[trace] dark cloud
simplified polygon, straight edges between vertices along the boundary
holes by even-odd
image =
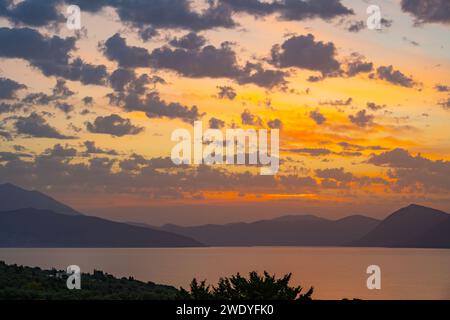
[[[373,123],[374,117],[373,115],[367,114],[365,109],[359,111],[354,115],[349,115],[348,117],[351,122],[356,125],[360,127],[366,127],[371,124]]]
[[[172,46],[184,49],[190,50],[194,50],[202,48],[205,44],[206,42],[206,38],[194,32],[191,32],[180,38],[175,38],[173,39],[169,42]]]
[[[316,123],[316,124],[320,125],[324,123],[326,121],[326,117],[318,110],[314,110],[309,113],[309,117],[315,121]]]
[[[190,77],[235,78],[241,73],[237,61],[236,54],[228,42],[224,42],[217,48],[211,45],[208,45],[198,50],[188,50],[179,48],[173,49],[169,47],[156,48],[151,55],[152,61],[155,67],[160,68],[173,70],[184,76]]]
[[[2,139],[6,141],[12,141],[12,134],[8,131],[6,131],[3,127],[1,123],[0,124],[0,139]]]
[[[95,119],[93,123],[87,122],[86,125],[87,130],[92,133],[104,134],[108,134],[114,136],[121,137],[127,135],[136,135],[142,132],[145,128],[133,125],[129,119],[125,119],[116,114],[112,114],[108,116],[99,116]]]
[[[27,0],[16,2],[4,0],[0,2],[0,15],[6,18],[15,24],[22,24],[37,27],[41,27],[61,22],[65,20],[64,16],[61,14],[62,10],[57,9],[57,4],[62,1],[54,0]]]
[[[144,0],[137,0],[133,1],[116,1],[112,3],[122,21],[139,28],[145,27],[150,25],[156,28],[179,28],[193,30],[205,30],[219,27],[230,28],[236,25],[231,16],[232,12],[228,7],[223,5],[220,0],[216,5],[213,1],[208,2],[208,7],[201,12],[192,9],[190,1],[182,0],[154,0],[150,1]]]
[[[326,20],[334,18],[339,16],[353,14],[352,10],[345,7],[340,0],[287,0],[271,1],[249,0],[223,0],[223,2],[229,5],[236,12],[241,12],[250,14],[256,16],[264,16],[277,13],[282,20],[292,20],[296,21],[300,20],[316,18],[321,18]]]
[[[155,91],[153,91],[143,96],[138,95],[136,92],[131,91],[123,94],[111,94],[109,95],[111,103],[122,107],[127,111],[141,111],[145,113],[148,118],[161,118],[165,117],[171,119],[180,119],[188,123],[190,123],[202,117],[204,113],[199,112],[197,106],[188,107],[177,102],[167,102],[161,99],[159,93]]]
[[[359,60],[348,63],[347,68],[347,75],[351,77],[356,75],[360,73],[367,73],[372,71],[373,69],[373,64],[374,63],[361,61]]]
[[[82,100],[83,104],[86,106],[92,106],[94,101],[93,97],[89,96],[85,96]]]
[[[378,78],[389,82],[393,84],[409,88],[413,87],[417,84],[416,83],[412,78],[405,75],[401,72],[397,70],[394,70],[392,65],[388,66],[381,66],[377,68],[377,74]]]
[[[332,151],[324,148],[294,148],[290,149],[284,150],[290,152],[295,153],[312,156],[323,156],[332,155],[333,153]]]
[[[113,150],[109,150],[100,148],[96,146],[94,141],[86,141],[82,144],[85,146],[86,150],[84,153],[85,155],[98,154],[114,155],[118,155],[117,151]]]
[[[418,23],[437,23],[450,24],[450,2],[447,0],[401,0],[401,7],[403,11],[412,14],[416,19]]]
[[[268,88],[281,87],[282,89],[286,87],[287,82],[285,78],[289,74],[280,70],[266,69],[263,68],[262,64],[258,63],[252,63],[248,62],[244,68],[240,73],[236,80],[239,84],[248,84],[252,83],[261,87]]]
[[[115,61],[122,67],[129,68],[144,67],[148,67],[150,63],[150,55],[147,49],[139,47],[133,46],[127,46],[125,38],[122,37],[117,33],[113,35],[113,36],[106,40],[102,47],[103,52],[108,59]]]
[[[55,105],[56,108],[63,112],[67,114],[74,110],[74,106],[68,103],[64,102],[56,102]]]
[[[447,98],[447,99],[440,102],[439,105],[441,105],[444,109],[449,110],[450,110],[450,98]]]
[[[12,99],[16,98],[16,92],[22,89],[26,89],[26,86],[8,78],[0,77],[0,99]]]
[[[376,111],[386,108],[386,105],[383,105],[377,104],[373,102],[367,102],[367,108],[373,111]]]
[[[339,106],[349,106],[353,102],[353,98],[350,97],[346,100],[337,100],[323,101],[319,102],[320,105],[324,105]]]
[[[129,84],[132,81],[136,80],[136,76],[133,70],[121,68],[119,68],[112,73],[109,80],[110,82],[111,87],[116,91],[123,91],[125,90],[125,86]]]
[[[441,84],[436,84],[435,87],[436,91],[441,92],[450,92],[450,86],[445,85]]]
[[[52,157],[69,158],[75,157],[77,155],[77,151],[75,148],[69,147],[66,145],[65,147],[60,144],[56,144],[51,148],[46,149],[44,153],[44,155]]]
[[[315,170],[315,173],[317,177],[325,179],[330,179],[345,183],[348,182],[352,181],[354,178],[353,174],[349,172],[345,172],[344,168],[329,168],[327,169],[319,169]]]
[[[293,36],[285,41],[283,44],[273,46],[271,54],[271,62],[275,65],[281,68],[294,67],[316,71],[320,71],[324,75],[334,72],[339,71],[340,67],[340,63],[336,59],[336,49],[334,44],[330,42],[326,43],[319,41],[315,41],[315,37],[311,34],[304,36]]]
[[[0,114],[7,113],[12,113],[17,111],[22,110],[26,107],[23,103],[12,103],[0,102]]]
[[[79,81],[85,84],[102,84],[107,76],[106,66],[102,65],[91,65],[78,58],[70,62],[70,52],[76,49],[75,46],[76,37],[71,37],[63,39],[57,36],[49,37],[41,35],[38,31],[28,28],[0,28],[0,43],[3,43],[0,47],[0,57],[13,58],[18,58],[26,60],[33,66],[41,70],[44,75],[49,76],[56,76],[75,81]]]
[[[75,137],[71,136],[67,136],[62,134],[55,128],[48,124],[44,118],[37,113],[33,112],[33,113],[26,117],[18,117],[15,123],[15,127],[18,134],[39,138],[44,138],[67,139],[74,139]]]
[[[234,100],[234,99],[237,95],[237,94],[234,88],[229,86],[217,86],[217,87],[219,90],[219,92],[217,96],[221,99],[225,99]]]
[[[363,21],[353,21],[348,25],[347,29],[349,32],[353,32],[355,33],[359,32],[364,29],[366,28],[366,23]]]
[[[261,126],[262,125],[262,121],[260,117],[253,114],[247,109],[246,109],[242,112],[241,117],[242,124],[247,125],[257,125]]]
[[[69,97],[74,95],[75,93],[68,88],[66,84],[66,81],[62,79],[57,79],[57,82],[54,88],[53,89],[53,96],[60,98],[65,99]]]
[[[209,119],[209,127],[213,129],[220,129],[224,127],[225,125],[225,121],[222,120],[217,118],[212,117],[212,118]]]
[[[281,120],[279,119],[272,119],[267,122],[268,127],[272,129],[281,129],[283,126],[283,124]]]
[[[152,67],[158,69],[166,69],[174,71],[181,75],[186,77],[197,78],[207,77],[214,78],[227,78],[232,79],[241,84],[253,83],[259,86],[270,88],[286,84],[285,76],[288,74],[279,70],[264,69],[260,63],[253,63],[247,62],[244,67],[239,66],[236,53],[229,42],[224,42],[219,46],[208,45],[201,47],[197,36],[195,45],[188,45],[189,41],[185,38],[177,39],[171,43],[177,47],[164,46],[155,49],[150,53],[144,48],[127,45],[125,39],[116,33],[103,44],[103,51],[108,58],[118,62],[119,66],[127,68],[142,67]],[[191,33],[189,37],[193,37]]]
[[[390,177],[395,180],[395,188],[400,189],[408,188],[413,190],[424,189],[429,191],[444,190],[450,190],[450,181],[448,178],[450,175],[450,162],[445,160],[431,160],[424,157],[419,154],[415,156],[404,149],[399,148],[377,155],[372,155],[367,162],[379,166],[392,168],[389,173]]]
[[[144,27],[139,29],[138,33],[141,38],[144,42],[146,42],[150,40],[159,35],[159,34],[158,30],[151,26],[147,26],[149,27]]]
[[[359,151],[365,151],[369,150],[373,151],[382,150],[386,150],[386,148],[379,146],[364,146],[353,144],[346,142],[343,141],[338,143],[338,145],[342,147],[344,150]]]

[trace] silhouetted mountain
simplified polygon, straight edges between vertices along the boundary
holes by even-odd
[[[29,191],[9,183],[0,184],[0,211],[8,211],[26,208],[44,209],[68,215],[80,215],[80,213],[66,205],[65,205],[42,193],[38,191]]]
[[[65,215],[46,210],[30,209],[0,212],[0,247],[194,247],[203,246],[198,242],[187,237],[160,230],[154,230],[106,220],[99,218],[82,215]]]
[[[191,237],[202,243],[212,246],[339,246],[357,240],[377,226],[380,221],[375,219],[362,216],[351,216],[341,219],[333,221],[313,216],[286,216],[270,220],[265,220],[248,223],[237,223],[222,225],[207,225],[188,227],[183,227],[169,224],[162,227],[165,230]]]
[[[423,234],[418,237],[413,245],[416,247],[442,248],[450,248],[450,216],[444,221],[439,223]]]
[[[350,243],[350,245],[362,246],[391,247],[450,247],[450,215],[442,211],[413,204],[395,212],[382,221],[377,227],[357,241]]]

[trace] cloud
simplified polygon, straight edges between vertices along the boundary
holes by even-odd
[[[281,68],[294,67],[316,71],[320,71],[324,75],[340,70],[340,64],[336,59],[336,49],[334,44],[330,42],[326,43],[319,41],[315,41],[315,37],[311,34],[304,36],[293,36],[280,45],[276,45],[272,47],[271,56],[271,63]]]
[[[281,120],[279,119],[272,119],[274,120],[269,120],[267,123],[268,127],[272,129],[281,129],[283,126],[283,124]]]
[[[132,81],[136,80],[136,76],[133,70],[123,68],[119,68],[114,71],[111,75],[109,81],[112,88],[116,91],[123,91],[125,90],[125,86],[129,84]]]
[[[374,117],[373,115],[367,114],[365,109],[359,111],[354,115],[349,115],[348,117],[351,122],[356,125],[363,128],[373,123]]]
[[[74,106],[65,102],[56,102],[55,105],[56,108],[67,114],[74,110]]]
[[[439,104],[446,110],[450,110],[450,98],[447,98],[447,99],[440,102]]]
[[[319,18],[327,20],[340,16],[353,14],[353,10],[346,7],[342,4],[340,0],[284,0],[267,2],[269,1],[251,0],[223,0],[223,2],[229,5],[236,12],[241,12],[250,14],[256,16],[264,16],[276,13],[281,20],[293,20],[295,21],[308,19]]]
[[[111,103],[122,106],[127,111],[141,111],[145,113],[148,118],[159,118],[180,119],[188,123],[190,123],[202,117],[204,113],[199,112],[197,106],[188,107],[177,102],[167,102],[161,99],[159,93],[155,91],[153,91],[142,97],[133,92],[122,95],[110,95]]]
[[[121,137],[127,135],[136,135],[144,131],[144,127],[134,126],[129,119],[125,119],[116,114],[112,114],[108,116],[99,116],[95,119],[93,123],[87,122],[86,125],[87,130],[92,133],[104,134],[108,134],[114,136]]]
[[[416,83],[412,78],[405,75],[401,72],[397,70],[394,70],[392,65],[388,66],[381,66],[377,68],[377,74],[378,78],[389,82],[393,84],[409,88],[413,87],[417,84]]]
[[[23,110],[26,106],[22,103],[12,103],[0,102],[0,114],[14,112],[21,110]]]
[[[376,111],[386,108],[386,105],[383,105],[377,104],[373,102],[367,102],[367,108],[373,111]]]
[[[319,102],[320,105],[324,105],[339,106],[349,106],[353,102],[353,98],[349,97],[348,99],[344,100],[337,100],[323,101]]]
[[[431,160],[424,157],[419,154],[415,156],[405,149],[397,148],[378,155],[373,155],[369,158],[368,163],[378,166],[387,167],[391,168],[389,174],[392,179],[395,179],[395,188],[400,190],[407,188],[416,191],[422,189],[430,191],[443,190],[450,190],[450,181],[448,178],[450,175],[450,161],[442,160]]]
[[[213,117],[209,119],[209,127],[213,129],[220,129],[224,127],[225,126],[225,122],[223,120],[216,118]]]
[[[265,69],[260,63],[253,63],[247,62],[244,67],[239,66],[236,53],[229,42],[224,42],[218,47],[211,45],[200,46],[200,43],[204,44],[204,41],[199,41],[198,36],[194,36],[197,42],[194,46],[189,42],[193,36],[190,34],[189,39],[183,38],[174,40],[170,43],[177,45],[174,48],[167,45],[159,48],[154,49],[151,53],[145,48],[127,45],[125,39],[118,34],[115,34],[104,43],[102,49],[104,53],[110,60],[117,61],[120,66],[125,68],[146,67],[152,67],[156,69],[165,69],[174,71],[183,76],[193,78],[201,78],[205,77],[214,78],[229,78],[241,84],[247,84],[252,83],[262,87],[271,88],[284,85],[286,73],[282,71],[278,70]]]
[[[190,50],[195,50],[199,49],[204,46],[206,42],[206,38],[194,32],[191,32],[187,34],[180,38],[173,38],[169,43],[173,46],[179,48]]]
[[[12,137],[13,138],[10,132],[5,130],[0,122],[0,139],[2,139],[6,141],[12,141]]]
[[[15,123],[15,127],[18,134],[24,135],[37,138],[43,138],[66,139],[76,139],[72,136],[67,136],[62,134],[55,128],[49,125],[44,118],[35,112],[34,112],[27,117],[18,117]]]
[[[61,13],[62,11],[57,8],[57,3],[61,1],[49,0],[28,0],[17,2],[13,2],[8,0],[0,1],[0,15],[6,18],[14,24],[23,24],[36,27],[41,27],[64,21],[65,19]]]
[[[437,23],[450,24],[450,3],[446,0],[401,0],[401,7],[403,11],[412,14],[416,19],[416,23]]]
[[[106,40],[102,47],[103,52],[107,58],[118,63],[120,67],[129,68],[144,67],[148,67],[150,63],[150,55],[147,49],[139,47],[133,46],[127,46],[125,38],[121,37],[119,33],[113,34],[113,36]]]
[[[223,99],[225,99],[234,100],[234,99],[237,95],[237,94],[234,88],[229,86],[217,86],[218,90],[219,88],[218,98]]]
[[[18,91],[26,88],[26,86],[8,78],[0,77],[0,99],[12,99],[16,98],[16,92]]]
[[[38,68],[45,76],[59,76],[70,80],[82,82],[84,84],[102,84],[107,75],[106,66],[102,65],[91,65],[78,58],[70,62],[71,57],[70,52],[76,49],[75,46],[76,37],[69,37],[64,39],[57,36],[49,37],[41,35],[38,31],[28,28],[0,28],[0,42],[2,45],[0,48],[0,57],[11,58],[18,58],[26,60],[34,67]]]
[[[93,97],[89,96],[85,96],[82,100],[83,104],[86,106],[92,106],[94,101]]]
[[[96,146],[94,141],[84,141],[83,145],[85,146],[86,150],[83,155],[99,154],[114,155],[118,155],[117,151],[113,150],[109,150],[100,148]]]
[[[364,146],[353,144],[346,142],[343,141],[338,143],[338,145],[342,147],[344,150],[359,151],[374,150],[372,151],[381,150],[386,150],[386,148],[379,146]]]
[[[315,172],[316,176],[320,178],[327,179],[332,179],[340,182],[344,182],[344,183],[352,181],[354,178],[353,174],[349,172],[345,172],[344,168],[331,168],[327,169],[316,169]]]
[[[147,26],[149,27],[143,27],[139,29],[138,33],[141,38],[144,42],[146,42],[150,40],[159,35],[159,34],[158,30],[151,26]]]
[[[246,109],[242,112],[241,117],[242,124],[247,125],[257,125],[261,126],[262,125],[262,121],[260,117],[253,114],[247,109]]]
[[[67,144],[64,148],[61,144],[57,144],[50,148],[49,148],[45,150],[44,155],[46,155],[51,157],[70,158],[75,157],[77,154],[77,150],[74,148],[68,147]]]
[[[285,150],[286,151],[294,153],[302,154],[312,156],[321,156],[332,155],[333,153],[332,151],[324,148],[294,148]]]
[[[309,117],[315,121],[316,123],[316,124],[320,125],[324,123],[326,121],[326,117],[318,110],[314,110],[309,113]]]
[[[450,86],[445,85],[441,84],[436,84],[435,87],[436,91],[439,92],[450,92]]]
[[[351,62],[347,64],[347,75],[351,77],[356,75],[360,73],[367,73],[372,71],[373,69],[373,63],[369,62],[366,62],[359,60]]]
[[[361,21],[354,21],[350,22],[350,23],[347,28],[348,31],[351,32],[357,33],[366,28],[366,24],[364,21],[360,20]]]
[[[209,1],[206,8],[200,12],[193,9],[190,1],[182,0],[154,0],[150,1],[142,0],[134,1],[116,1],[109,4],[116,8],[117,13],[122,21],[139,28],[150,26],[163,29],[178,28],[198,31],[203,30],[218,28],[218,27],[231,28],[236,25],[232,18],[231,12],[228,7],[223,5],[220,1],[215,4]]]
[[[69,97],[74,95],[75,93],[69,89],[66,85],[66,81],[62,79],[57,79],[57,81],[55,86],[53,89],[53,96],[56,97],[60,98],[65,99]]]

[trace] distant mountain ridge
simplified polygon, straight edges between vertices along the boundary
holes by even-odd
[[[361,215],[348,216],[337,220],[331,220],[311,215],[287,215],[268,220],[263,220],[247,223],[240,222],[221,225],[211,224],[187,227],[170,224],[159,227],[137,222],[122,223],[85,215],[38,191],[29,191],[10,184],[0,184],[0,247],[188,247],[211,246],[344,246],[369,247],[450,248],[450,215],[442,211],[413,204],[396,211],[382,221]]]
[[[26,208],[44,209],[51,210],[60,214],[73,215],[81,215],[81,213],[70,207],[38,191],[29,191],[9,183],[0,184],[0,211],[8,211]]]
[[[203,245],[197,241],[187,237],[160,230],[155,230],[83,215],[72,216],[56,213],[51,211],[28,208],[4,212],[0,212],[0,247],[117,247],[199,247]]]
[[[166,225],[162,226],[162,230],[169,231],[191,237],[207,245],[214,246],[340,246],[356,240],[360,238],[378,225],[380,221],[372,218],[361,216],[352,216],[337,220],[330,220],[309,215],[299,216],[291,216],[293,215],[276,218],[271,220],[264,220],[248,223],[235,223],[223,225],[208,225],[188,227],[182,227],[174,225]]]
[[[408,206],[400,209],[393,213],[382,221],[379,225],[362,238],[350,244],[355,246],[384,247],[445,247],[450,248],[450,215],[442,211],[414,204]]]

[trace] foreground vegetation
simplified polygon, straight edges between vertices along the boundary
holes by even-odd
[[[101,271],[96,271],[92,274],[82,273],[81,290],[69,290],[66,285],[67,277],[65,271],[51,270],[43,270],[37,267],[31,267],[12,265],[8,265],[0,260],[0,300],[10,299],[15,300],[148,300],[291,300],[310,300],[314,289],[310,289],[302,295],[302,287],[289,287],[291,273],[279,279],[265,272],[260,276],[255,272],[251,272],[248,279],[238,274],[228,278],[221,278],[216,286],[208,286],[205,281],[199,282],[194,278],[188,291],[182,288],[179,290],[174,287],[147,282],[138,281],[132,278],[117,278]]]

